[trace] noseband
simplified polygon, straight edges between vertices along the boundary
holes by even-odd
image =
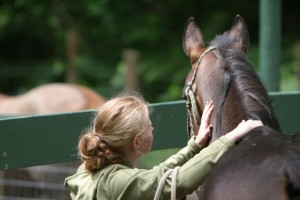
[[[186,102],[187,112],[187,129],[189,138],[194,135],[195,135],[195,130],[197,130],[199,129],[200,119],[201,118],[200,114],[197,109],[197,105],[196,100],[192,87],[195,82],[196,77],[199,66],[204,55],[213,50],[217,48],[213,46],[212,46],[208,48],[201,54],[201,55],[196,64],[196,68],[195,69],[191,80],[187,85],[185,89]],[[193,126],[195,125],[196,127]]]

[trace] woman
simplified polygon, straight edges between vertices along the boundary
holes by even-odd
[[[152,131],[153,130],[149,115],[149,106],[141,97],[133,95],[122,95],[105,103],[99,110],[94,120],[93,127],[81,136],[78,147],[80,157],[83,163],[79,168],[76,174],[65,179],[65,186],[70,192],[72,199],[84,199],[119,200],[153,199],[160,180],[165,172],[169,169],[180,166],[178,174],[176,186],[177,198],[180,199],[191,193],[201,185],[213,166],[222,155],[232,147],[252,129],[262,125],[261,121],[256,121],[250,120],[241,122],[236,128],[207,147],[205,147],[210,136],[212,127],[209,123],[212,111],[214,107],[213,102],[207,102],[203,112],[200,129],[197,136],[189,140],[187,146],[161,164],[149,170],[134,168],[137,159],[149,151],[151,148],[153,138]],[[160,199],[170,199],[171,178],[168,178],[162,190]]]

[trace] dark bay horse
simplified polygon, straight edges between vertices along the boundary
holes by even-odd
[[[214,126],[211,142],[235,128],[242,120],[253,119],[260,119],[265,126],[254,129],[238,144],[221,158],[215,166],[203,185],[198,195],[201,200],[233,200],[300,199],[300,134],[290,135],[283,135],[267,92],[246,55],[249,44],[249,35],[246,23],[238,14],[230,30],[221,35],[216,36],[206,47],[201,31],[192,18],[188,20],[184,31],[183,46],[185,53],[189,56],[192,67],[186,78],[186,84],[184,90],[184,95],[187,100],[189,118],[188,123],[191,128],[192,133],[197,133],[200,121],[200,117],[206,101],[213,100],[215,107],[210,123]]]

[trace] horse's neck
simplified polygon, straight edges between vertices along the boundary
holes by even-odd
[[[9,96],[4,94],[0,94],[0,101],[4,101],[12,98],[12,96]]]
[[[2,94],[0,92],[0,101],[11,101],[19,99],[24,95],[14,95],[14,96]]]
[[[218,111],[219,108],[215,104],[215,113],[212,120],[213,128],[214,126],[213,140],[215,140],[231,131],[245,118],[244,107],[238,99],[238,98],[233,95],[226,96],[226,100],[221,110]]]
[[[3,114],[18,114],[15,111],[15,110],[18,106],[21,99],[21,96],[12,96],[1,94],[0,95],[0,115]]]

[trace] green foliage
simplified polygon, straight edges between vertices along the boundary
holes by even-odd
[[[182,150],[179,148],[172,148],[174,149],[169,149],[153,151],[148,152],[148,153],[139,159],[137,165],[140,167],[138,168],[150,169],[156,165],[158,165],[163,162],[170,157],[175,154],[180,150]]]
[[[175,100],[180,99],[185,77],[190,67],[189,61],[182,51],[181,42],[184,25],[189,16],[194,16],[200,26],[206,41],[230,28],[236,14],[241,14],[247,22],[250,31],[251,47],[249,58],[257,65],[258,61],[257,45],[258,39],[258,0],[254,1],[233,0],[227,1],[199,1],[189,0],[185,1],[173,0],[135,0],[122,2],[115,0],[92,0],[86,1],[50,0],[39,1],[35,0],[30,1],[24,0],[2,0],[0,6],[0,91],[5,93],[16,94],[43,83],[52,82],[64,82],[67,63],[66,38],[66,31],[73,28],[79,36],[78,56],[75,60],[78,82],[92,88],[105,96],[110,96],[124,88],[124,70],[122,71],[123,62],[121,56],[124,49],[131,48],[140,52],[139,74],[140,90],[150,102],[154,102]],[[298,4],[294,2],[291,6],[284,2],[282,7],[290,12],[284,12],[283,19],[289,19],[288,23],[283,20],[284,33],[289,34],[286,41],[290,42],[287,49],[292,49],[291,43],[297,39],[299,28],[295,27],[297,17],[295,9]],[[283,54],[286,58],[282,60],[289,66],[287,70],[291,71],[293,58],[290,50]],[[291,73],[283,72],[285,78]]]

